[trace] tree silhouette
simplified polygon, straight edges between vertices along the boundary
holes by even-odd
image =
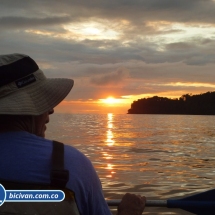
[[[172,99],[164,97],[160,97],[156,96],[148,98],[142,98],[135,101],[131,104],[131,108],[128,110],[128,114],[179,114],[200,115],[215,115],[215,92],[206,92],[206,93],[195,95],[190,94],[186,94],[182,95],[179,99]]]

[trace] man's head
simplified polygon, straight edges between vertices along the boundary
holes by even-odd
[[[45,124],[49,121],[49,114],[53,113],[53,108],[63,100],[71,90],[73,86],[73,80],[69,79],[62,79],[58,78],[52,79],[46,78],[42,71],[39,68],[35,61],[26,55],[20,54],[11,54],[9,55],[0,55],[0,118],[6,116],[10,118],[10,122],[14,121],[11,119],[19,120],[23,118],[28,124],[30,121],[26,119],[32,119],[31,125],[34,129],[34,133],[39,136],[43,136],[46,128]]]

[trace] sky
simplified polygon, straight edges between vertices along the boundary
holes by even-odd
[[[74,88],[62,103],[56,108],[55,112],[78,113],[119,113],[126,114],[131,104],[135,100],[146,97],[159,96],[171,98],[177,98],[186,93],[197,94],[215,90],[215,0],[82,0],[0,0],[0,54],[20,53],[27,54],[36,61],[47,77],[52,78],[70,78],[75,81]]]

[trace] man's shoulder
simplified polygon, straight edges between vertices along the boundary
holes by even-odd
[[[65,156],[73,160],[78,160],[76,159],[81,160],[86,162],[90,162],[91,163],[89,159],[78,149],[70,145],[64,144],[64,148]]]
[[[35,135],[25,131],[12,131],[10,132],[0,133],[0,142],[2,143],[7,142],[7,144],[16,144],[25,145],[25,144],[29,146],[33,144],[39,144],[41,145],[45,143],[45,142],[50,144],[45,144],[47,145],[51,144],[51,140],[46,139]]]
[[[51,140],[52,142],[56,142],[64,145],[64,156],[66,160],[70,160],[74,162],[76,161],[80,162],[80,161],[85,163],[89,163],[91,166],[91,162],[87,156],[78,149],[71,145],[69,145],[57,140]]]

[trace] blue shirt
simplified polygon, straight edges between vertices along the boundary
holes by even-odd
[[[26,182],[50,183],[51,155],[52,157],[52,141],[26,132],[9,132],[5,133],[0,133],[0,179],[4,180]],[[101,184],[97,174],[89,159],[83,154],[72,146],[64,145],[64,161],[65,169],[68,169],[70,174],[68,182],[66,187],[74,191],[75,193],[77,204],[81,215],[112,215],[103,196]]]

